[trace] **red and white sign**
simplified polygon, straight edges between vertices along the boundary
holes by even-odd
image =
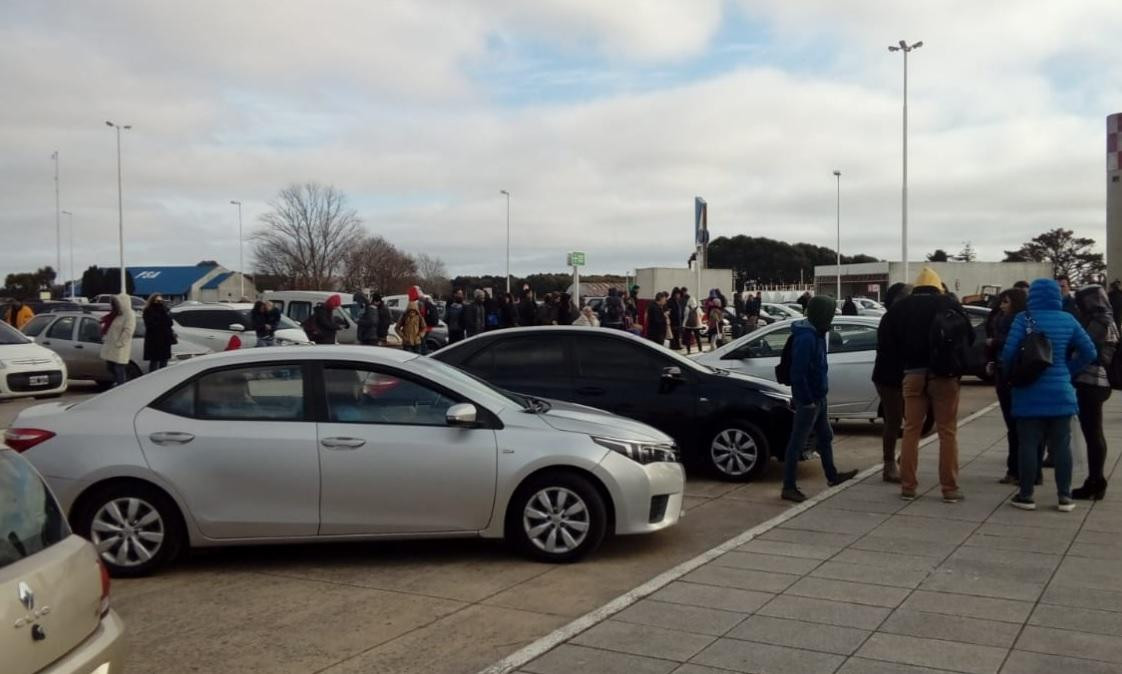
[[[879,284],[869,284],[867,288],[868,292],[878,292],[879,290]]]
[[[1117,113],[1107,117],[1107,170],[1110,172],[1122,170],[1122,113]]]

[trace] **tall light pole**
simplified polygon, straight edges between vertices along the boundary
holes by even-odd
[[[56,278],[63,275],[61,259],[61,241],[60,208],[59,162],[59,153],[56,149],[51,156],[54,162],[54,173],[56,212]]]
[[[908,253],[907,206],[907,170],[908,162],[907,157],[908,127],[907,122],[908,118],[907,109],[907,65],[908,53],[923,46],[923,41],[918,41],[910,45],[904,40],[900,40],[897,45],[887,46],[890,52],[902,51],[903,55],[903,157],[902,184],[902,255],[904,267],[904,277],[905,283],[910,279]]]
[[[506,291],[509,295],[511,291],[510,260],[510,192],[504,189],[499,193],[506,196]]]
[[[835,169],[832,174],[836,177],[837,185],[836,212],[837,240],[837,271],[836,275],[837,287],[836,301],[841,301],[841,276],[842,272],[840,234],[840,182],[841,172]]]
[[[238,220],[239,259],[240,294],[239,299],[245,299],[244,286],[244,251],[242,229],[242,202],[237,200],[231,200],[230,204],[237,206]]]
[[[69,244],[70,249],[69,253],[70,261],[70,286],[71,290],[70,294],[71,300],[76,296],[75,287],[74,246],[73,212],[62,210],[61,214],[68,216]]]
[[[122,125],[116,124],[111,121],[106,121],[107,126],[112,127],[116,130],[117,156],[118,198],[119,224],[119,253],[120,275],[120,294],[127,294],[126,272],[124,250],[123,221],[122,172],[121,167],[121,129],[130,130],[132,125]]]

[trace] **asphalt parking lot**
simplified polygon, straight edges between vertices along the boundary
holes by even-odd
[[[197,551],[156,577],[113,581],[113,604],[129,626],[130,672],[475,672],[545,634],[705,550],[786,510],[787,504],[779,500],[780,467],[774,462],[765,480],[741,486],[692,476],[687,485],[686,516],[679,526],[655,535],[610,539],[594,557],[575,565],[555,566],[526,561],[493,541],[440,541],[252,547]],[[839,467],[865,468],[880,461],[879,427],[864,421],[840,425],[836,453]],[[965,417],[993,401],[991,387],[971,382],[964,386],[959,415]],[[800,486],[810,495],[826,487],[818,462],[800,465]],[[36,401],[0,402],[0,427],[6,427],[19,411]],[[80,399],[94,392],[78,383],[63,400]]]

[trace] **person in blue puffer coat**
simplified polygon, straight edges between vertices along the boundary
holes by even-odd
[[[1016,316],[1007,336],[1001,359],[1006,372],[1010,372],[1020,347],[1032,322],[1037,330],[1047,336],[1052,345],[1053,363],[1031,385],[1012,388],[1012,415],[1016,420],[1019,445],[1018,467],[1020,491],[1011,501],[1011,505],[1026,510],[1035,510],[1033,495],[1039,457],[1037,448],[1046,442],[1054,458],[1059,511],[1068,512],[1074,509],[1071,491],[1072,470],[1071,439],[1071,418],[1079,412],[1073,378],[1098,357],[1091,339],[1075,317],[1063,310],[1063,303],[1059,283],[1050,279],[1036,279],[1030,286],[1026,311]]]

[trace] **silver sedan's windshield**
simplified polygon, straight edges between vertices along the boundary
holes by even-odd
[[[409,367],[424,376],[440,381],[471,398],[499,407],[507,407],[512,404],[524,409],[533,407],[529,397],[504,391],[474,376],[455,367],[427,357],[419,356],[408,361]]]

